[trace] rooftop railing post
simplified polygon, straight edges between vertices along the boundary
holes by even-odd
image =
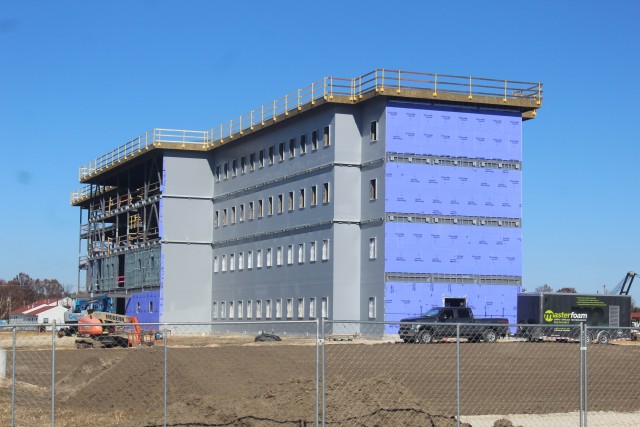
[[[277,115],[277,100],[274,100],[273,103],[273,120],[274,122],[278,119],[276,117]]]
[[[233,131],[232,133],[233,125],[233,120],[230,120],[229,125],[229,138],[232,139],[233,137]]]
[[[504,85],[504,93],[503,102],[507,102],[507,80],[505,80]]]
[[[381,87],[380,92],[384,92],[384,69],[382,69],[381,72]]]
[[[313,105],[315,104],[314,95],[314,82],[312,82],[311,87],[311,104]]]
[[[289,115],[288,114],[288,94],[285,94],[285,116]],[[298,97],[299,95],[299,89],[298,91]]]
[[[262,105],[261,108],[261,123],[263,127],[265,123],[264,122],[264,105]]]
[[[360,76],[359,79],[359,98],[362,98],[362,76]]]
[[[437,97],[437,79],[438,75],[437,72],[434,76],[434,89],[433,96],[436,97]]]
[[[250,115],[250,129],[253,130],[253,126],[254,110],[251,110]]]
[[[333,78],[331,75],[330,80],[330,99],[333,99]]]
[[[469,80],[469,94],[468,99],[472,99],[472,78],[470,75]]]
[[[540,105],[541,103],[541,83],[538,83],[538,94],[537,105]]]
[[[297,94],[297,109],[300,110],[301,110],[301,89],[298,89]]]
[[[239,120],[239,132],[242,136],[243,133],[242,122],[242,115],[240,115]]]
[[[401,72],[402,71],[398,70],[398,84],[397,93],[401,93]]]
[[[375,69],[375,91],[377,92],[379,91],[378,82],[378,69]]]

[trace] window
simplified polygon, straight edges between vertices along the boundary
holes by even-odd
[[[152,313],[154,312],[153,309],[154,311],[153,305],[153,301],[149,301],[148,308],[148,313]]]
[[[221,302],[220,305],[220,319],[225,319],[226,317],[226,313],[225,302]]]
[[[216,181],[219,182],[221,178],[221,173],[220,165],[217,165],[216,168]]]
[[[299,190],[299,208],[301,209],[305,208],[305,190],[304,188]]]
[[[315,319],[316,317],[316,299],[317,298],[313,297],[309,299],[309,318],[311,319]]]
[[[278,246],[276,250],[276,260],[277,266],[282,266],[283,262],[283,248],[282,246]]]
[[[242,204],[240,206],[240,216],[239,220],[240,222],[244,222],[245,218],[245,206],[246,205]]]
[[[368,310],[369,314],[369,319],[375,319],[376,317],[376,298],[374,297],[370,297],[369,299]]]
[[[225,209],[227,208],[223,209],[223,225],[227,225],[228,218],[227,209]]]
[[[313,152],[314,151],[318,149],[318,132],[317,130],[313,130],[312,132],[311,143]]]
[[[257,250],[257,254],[256,261],[257,268],[262,268],[263,265],[261,264],[263,263],[262,256],[262,250]]]
[[[370,140],[373,141],[377,141],[378,139],[378,122],[376,121],[372,121],[370,125]]]
[[[290,139],[289,144],[289,158],[294,158],[295,156],[295,139]]]
[[[268,267],[272,267],[272,248],[268,248],[266,252],[266,266]]]
[[[317,258],[316,253],[316,243],[317,242],[314,241],[310,242],[310,262],[316,262]]]
[[[278,212],[279,214],[283,213],[283,195],[281,194],[279,195],[278,196]]]
[[[254,171],[255,169],[255,154],[253,153],[251,153],[249,157],[250,159],[250,171]]]
[[[267,319],[271,319],[272,315],[272,302],[269,298],[267,301],[266,299],[266,309],[265,318]]]
[[[287,256],[287,264],[292,266],[293,262],[294,255],[293,250],[293,245],[288,245]]]
[[[251,319],[253,315],[252,310],[253,307],[251,299],[246,302],[246,317],[247,319]]]
[[[304,243],[300,243],[298,246],[298,263],[301,264],[305,262],[305,252]]]
[[[294,192],[289,192],[289,199],[288,207],[289,211],[292,211],[294,208]]]
[[[260,300],[256,300],[256,319],[261,319],[262,315],[262,301]]]
[[[264,150],[260,150],[259,153],[259,167],[262,168],[264,167]]]
[[[228,162],[225,162],[223,167],[223,171],[224,179],[228,179],[229,173],[229,169]]]
[[[317,204],[317,186],[312,186],[311,189],[311,206],[316,206]]]
[[[218,311],[218,304],[217,302],[213,302],[212,309],[212,318],[214,319],[218,319],[219,314]]]
[[[231,224],[235,224],[236,222],[236,208],[234,205],[231,209]]]
[[[136,305],[136,313],[140,313],[141,309],[141,305],[140,302],[137,302]]]
[[[377,258],[377,244],[375,236],[374,238],[369,238],[369,259],[372,260]]]
[[[329,203],[330,199],[329,194],[329,184],[328,182],[323,184],[323,202],[324,204]]]
[[[234,176],[234,178],[237,174],[237,160],[233,160],[232,163],[232,176]]]
[[[233,301],[229,301],[228,306],[229,315],[229,319],[234,319],[235,315],[234,305]]]
[[[322,260],[325,261],[329,259],[329,240],[323,240],[322,247]]]
[[[377,198],[377,181],[376,179],[372,179],[371,181],[370,179],[370,187],[369,185],[370,193],[370,200],[376,200]]]
[[[269,163],[271,166],[274,162],[274,148],[272,145],[270,148],[269,146],[268,153]]]
[[[289,298],[290,299],[287,299],[286,311],[286,315],[287,319],[292,319],[293,317],[293,299]]]
[[[242,319],[243,317],[243,302],[241,301],[237,301],[237,317],[238,319]]]
[[[221,267],[221,271],[224,272],[226,271],[226,255],[222,255]]]
[[[279,144],[279,161],[283,161],[284,160],[285,150],[285,143],[283,142]]]
[[[252,201],[253,202],[249,202],[249,220],[253,220],[254,218],[254,202]]]
[[[214,226],[217,227],[219,226],[219,211],[217,210],[215,211],[214,222]]]
[[[240,271],[244,269],[244,252],[239,252],[238,255],[238,270],[240,270]]]
[[[330,146],[329,130],[329,126],[325,126],[324,128],[323,137],[323,145],[326,147]]]
[[[219,264],[218,257],[216,256],[214,256],[214,263],[213,270],[214,268],[214,273],[217,273],[219,270]]]
[[[305,154],[306,152],[306,134],[304,134],[300,136],[300,152],[301,154]]]
[[[273,198],[271,195],[268,199],[268,211],[267,211],[269,216],[272,216],[273,214]]]
[[[252,269],[253,267],[253,251],[248,251],[247,254],[247,269]]]
[[[240,160],[240,166],[241,172],[242,174],[246,173],[246,159],[243,155]]]
[[[328,318],[329,308],[329,304],[328,297],[322,297],[321,302],[321,310],[322,318]]]
[[[264,214],[263,201],[261,198],[259,201],[258,199],[258,218],[262,218]]]
[[[276,302],[276,319],[281,319],[282,317],[282,299],[277,299]]]
[[[235,271],[235,254],[231,253],[229,257],[229,270],[231,271]]]
[[[298,319],[303,319],[304,317],[304,298],[298,298],[297,311]]]

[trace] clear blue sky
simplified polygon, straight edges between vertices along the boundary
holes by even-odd
[[[10,279],[22,270],[35,277],[55,278],[75,287],[77,273],[79,210],[69,205],[69,192],[79,188],[78,167],[154,127],[204,130],[328,75],[354,77],[377,67],[526,81],[544,82],[544,102],[537,118],[524,124],[524,244],[524,285],[529,290],[548,282],[554,289],[568,285],[586,293],[614,286],[628,270],[640,270],[637,171],[640,148],[640,1],[538,1],[534,2],[420,1],[396,2],[305,1],[241,2],[203,1],[0,1],[0,278]],[[631,292],[640,304],[640,281]]]

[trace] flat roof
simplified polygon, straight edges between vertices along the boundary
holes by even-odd
[[[181,130],[156,128],[137,137],[80,167],[79,180],[84,183],[97,183],[95,178],[155,149],[171,149],[197,151],[209,151],[280,122],[326,104],[357,104],[381,96],[402,99],[419,99],[435,101],[439,103],[472,106],[498,107],[520,112],[524,120],[533,119],[542,102],[542,83],[525,82],[396,70],[377,69],[363,75],[353,78],[325,77],[269,103],[261,106],[209,130]],[[95,195],[96,188],[86,187],[71,194],[71,205],[78,205]],[[98,192],[109,191],[108,187],[98,188]]]

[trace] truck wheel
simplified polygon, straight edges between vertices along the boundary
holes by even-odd
[[[585,338],[586,344],[590,344],[594,342],[593,335],[591,333],[587,333]]]
[[[420,332],[417,338],[419,343],[425,344],[429,344],[433,341],[433,337],[431,331],[426,329],[421,331]]]
[[[603,344],[608,344],[610,340],[610,336],[608,332],[600,332],[598,335],[597,339],[598,343]]]
[[[495,330],[490,329],[483,331],[483,340],[488,343],[495,343],[497,340],[497,335]]]

